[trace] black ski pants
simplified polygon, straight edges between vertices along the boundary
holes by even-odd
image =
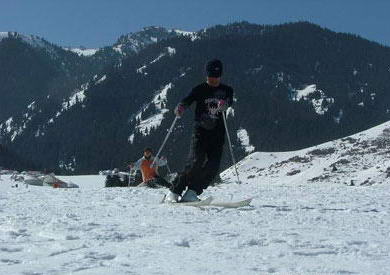
[[[224,129],[206,130],[200,127],[196,127],[194,130],[191,141],[190,152],[185,167],[184,172],[180,173],[176,180],[173,183],[171,190],[173,192],[180,195],[187,187],[195,192],[199,195],[210,185],[219,172],[220,164],[222,156],[224,144],[224,137],[225,133]]]

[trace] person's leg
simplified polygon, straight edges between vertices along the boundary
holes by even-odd
[[[206,151],[203,144],[204,142],[200,132],[195,130],[193,134],[191,142],[190,151],[184,171],[184,172],[180,173],[176,180],[172,184],[171,191],[176,194],[181,195],[184,190],[190,185],[195,186],[200,183],[200,179],[202,167],[206,156]]]
[[[155,181],[156,179],[156,184],[159,186],[169,188],[171,188],[172,184],[167,181],[162,177],[160,176],[156,176]]]
[[[207,148],[207,154],[206,152],[207,160],[204,165],[202,171],[203,175],[202,176],[202,180],[200,181],[201,185],[195,190],[199,196],[208,186],[209,186],[219,173],[221,158],[222,160],[224,141],[223,139],[221,140],[217,140]]]

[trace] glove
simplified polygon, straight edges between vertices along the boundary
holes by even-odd
[[[229,107],[226,101],[222,99],[218,101],[218,110],[221,111],[226,111],[228,108]]]
[[[185,110],[185,108],[182,104],[178,104],[174,111],[174,112],[176,116],[181,117],[183,114]]]

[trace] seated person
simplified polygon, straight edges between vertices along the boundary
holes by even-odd
[[[130,168],[136,170],[141,170],[143,182],[139,186],[145,186],[155,188],[161,186],[169,188],[171,187],[171,184],[161,177],[159,175],[158,171],[158,167],[167,165],[167,160],[163,157],[159,158],[155,158],[152,154],[152,149],[148,147],[144,149],[143,157],[133,164],[128,165]],[[154,165],[153,162],[154,160]],[[153,167],[152,166],[153,163]]]

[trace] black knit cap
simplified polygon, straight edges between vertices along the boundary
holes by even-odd
[[[210,77],[216,77],[218,78],[222,76],[223,68],[222,62],[221,61],[217,59],[214,59],[207,62],[206,67],[207,76]]]

